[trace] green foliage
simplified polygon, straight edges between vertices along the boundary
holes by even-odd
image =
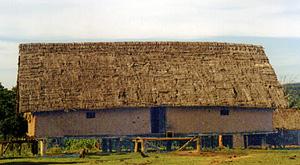
[[[95,139],[69,139],[65,140],[65,149],[68,150],[79,150],[85,148],[89,149],[90,150],[94,148],[95,148],[95,146],[97,142],[97,140]]]
[[[300,83],[295,83],[293,84],[287,84],[283,85],[285,93],[285,96],[286,94],[288,100],[289,108],[295,108],[300,109]]]
[[[27,129],[27,123],[22,114],[17,114],[16,111],[16,87],[11,90],[8,89],[3,87],[0,82],[0,133],[4,138],[4,139],[16,137],[15,138],[23,137],[26,135]]]
[[[29,144],[23,143],[21,149],[21,151],[17,149],[21,148],[19,144],[14,144],[12,145],[14,146],[10,145],[5,153],[5,157],[7,158],[18,157],[32,157],[33,155],[31,151],[31,146]],[[1,159],[0,161],[1,163]]]

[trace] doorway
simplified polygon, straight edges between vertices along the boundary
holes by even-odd
[[[166,108],[164,107],[153,107],[150,109],[151,123],[151,133],[165,133],[166,129]]]

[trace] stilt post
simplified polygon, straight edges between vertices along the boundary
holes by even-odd
[[[218,138],[218,145],[219,147],[223,147],[223,139],[222,135],[219,135]]]
[[[46,139],[42,139],[39,141],[40,147],[40,156],[44,156],[46,154],[47,148],[47,143]]]
[[[138,152],[138,143],[139,143],[137,139],[135,140],[134,141],[134,152]]]
[[[102,138],[101,145],[102,151],[103,153],[107,153],[108,151],[108,143],[107,145],[108,141],[106,138]]]
[[[261,145],[262,149],[266,149],[267,147],[266,139],[266,135],[263,135],[261,139]]]
[[[120,138],[117,138],[115,142],[116,150],[117,153],[120,153],[121,151],[121,147]]]
[[[143,140],[140,141],[141,145],[141,152],[145,152],[145,141]]]
[[[201,152],[201,138],[199,135],[197,138],[196,150],[198,153]]]
[[[113,139],[109,138],[108,141],[108,149],[110,153],[112,153],[113,147]]]

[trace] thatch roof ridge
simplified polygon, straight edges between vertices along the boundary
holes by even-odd
[[[45,47],[60,46],[74,46],[78,47],[83,46],[92,46],[111,45],[149,45],[147,46],[154,45],[189,45],[210,46],[216,46],[237,47],[245,47],[257,49],[262,49],[263,47],[264,46],[253,44],[238,43],[222,42],[208,42],[188,41],[120,41],[116,42],[79,42],[59,43],[54,43],[48,42],[50,43],[45,42],[37,43],[22,43],[18,45],[21,50],[25,49]]]

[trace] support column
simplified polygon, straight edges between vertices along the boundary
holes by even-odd
[[[108,143],[107,139],[103,138],[101,142],[101,148],[103,153],[107,153],[108,151],[108,144],[106,143]]]
[[[110,153],[112,153],[113,147],[113,139],[109,138],[108,141],[108,149]]]
[[[143,152],[144,154],[145,150],[145,141],[143,140],[141,140],[141,152]]]
[[[42,139],[39,141],[40,147],[40,156],[44,156],[46,154],[47,148],[47,143],[46,139]]]
[[[198,153],[201,152],[201,138],[202,137],[198,136],[196,142],[196,150]]]
[[[223,139],[222,135],[219,135],[218,138],[218,145],[219,147],[223,147]]]
[[[244,135],[244,148],[248,148],[248,135]]]
[[[134,140],[134,152],[145,152],[145,141],[141,139],[137,140],[138,139]]]
[[[233,148],[245,148],[247,147],[243,144],[245,144],[244,139],[245,139],[242,134],[234,134],[232,138],[233,138]]]
[[[298,132],[298,145],[300,145],[300,130],[296,131]]]
[[[261,139],[261,145],[262,149],[266,149],[267,147],[266,139],[266,135],[263,135]]]
[[[38,148],[39,142],[37,140],[33,140],[31,144],[31,151],[33,155],[38,155],[38,151],[39,153]]]
[[[3,155],[3,144],[1,142],[0,148],[1,146],[0,153],[0,157],[4,156]]]
[[[139,140],[134,140],[134,152],[139,152],[140,148],[139,150],[139,144],[140,144]]]
[[[116,138],[118,139],[114,139],[116,140],[115,143],[116,148],[116,152],[119,153],[121,152],[121,147],[120,138]]]

